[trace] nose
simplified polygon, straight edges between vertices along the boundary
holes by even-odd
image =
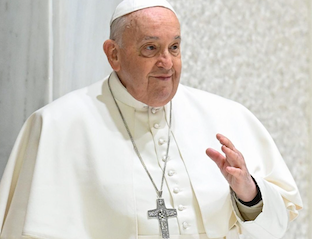
[[[172,56],[168,51],[164,51],[166,52],[161,53],[158,58],[157,63],[156,62],[157,67],[167,69],[165,70],[169,70],[171,69],[173,65],[173,61]]]

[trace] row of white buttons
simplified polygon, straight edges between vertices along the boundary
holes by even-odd
[[[166,140],[164,138],[160,138],[158,141],[159,145],[162,145],[166,143]],[[183,229],[186,229],[190,227],[190,226],[185,220],[182,224]],[[173,170],[169,170],[168,172],[168,176],[172,177],[176,172]],[[156,114],[159,110],[160,109],[152,108],[151,107],[151,112],[152,114]],[[178,207],[179,212],[180,211],[184,211],[186,207],[180,204]],[[177,194],[181,191],[180,190],[178,187],[175,187],[173,190],[174,193]],[[159,129],[160,127],[161,126],[157,123],[156,123],[152,126],[156,129]],[[166,161],[166,157],[165,155],[162,157],[162,161],[164,162]],[[169,160],[169,155],[168,158],[167,160]]]
[[[151,112],[152,114],[156,114],[159,110],[159,108],[151,108]],[[161,126],[157,123],[156,123],[152,126],[156,129],[159,129],[160,127]]]
[[[184,229],[185,229],[189,228],[189,224],[187,222],[183,222],[182,225]],[[180,190],[178,187],[175,187],[173,190],[174,193],[177,194],[181,191]],[[175,173],[175,171],[171,170],[169,170],[168,173],[169,176],[173,176]],[[179,205],[178,208],[179,211],[182,211],[186,208],[182,205]]]
[[[163,145],[166,141],[165,139],[161,138],[158,141],[159,145]],[[182,225],[184,229],[185,229],[189,228],[189,224],[187,222],[183,222]],[[168,172],[168,176],[172,177],[175,173],[175,171],[173,170],[169,170]],[[174,193],[177,194],[181,191],[180,190],[178,187],[175,187],[173,190]],[[178,208],[179,211],[182,211],[186,208],[182,205],[179,205]],[[156,109],[152,108],[151,111],[154,115],[157,112]],[[159,124],[154,124],[154,128],[157,129],[160,127]],[[166,162],[166,157],[165,155],[162,157],[162,161]],[[168,159],[169,161],[169,157],[168,155]]]
[[[190,226],[187,222],[184,222],[182,223],[183,229],[188,229]],[[177,187],[176,186],[173,190],[174,193],[177,194],[180,192],[180,189]],[[179,212],[180,211],[184,211],[185,207],[184,206],[180,204],[178,207]],[[173,170],[169,170],[168,173],[169,176],[173,176],[175,173],[175,171]]]

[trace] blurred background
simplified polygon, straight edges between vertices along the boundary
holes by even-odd
[[[284,239],[312,239],[312,163],[311,159],[312,147],[312,136],[311,132],[312,120],[312,36],[312,0],[190,0],[186,1],[169,0],[178,14],[182,28],[182,39],[183,71],[181,83],[224,96],[241,103],[251,110],[265,126],[272,135],[297,183],[303,199],[305,208],[301,212],[300,216],[290,227]],[[119,0],[90,0],[86,1],[68,0],[0,0],[0,177],[3,172],[19,130],[31,113],[70,91],[86,86],[105,77],[111,71],[102,49],[103,41],[108,38],[110,17]]]

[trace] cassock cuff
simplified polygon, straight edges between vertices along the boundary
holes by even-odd
[[[258,215],[262,212],[263,206],[263,202],[262,200],[257,204],[253,206],[250,207],[240,203],[237,199],[238,198],[235,198],[236,204],[241,216],[242,221],[252,221],[256,219]]]
[[[245,202],[241,200],[236,196],[235,192],[231,189],[231,194],[233,199],[234,197],[233,203],[234,209],[242,221],[252,221],[256,219],[258,215],[262,212],[263,204],[262,197],[260,189],[257,184],[257,183],[253,177],[252,178],[255,183],[257,190],[257,194],[253,200],[249,202]]]

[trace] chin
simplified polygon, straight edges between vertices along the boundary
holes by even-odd
[[[165,105],[174,97],[170,95],[172,94],[169,95],[165,95],[167,96],[162,95],[162,97],[159,97],[159,94],[158,96],[154,101],[153,99],[153,103],[152,101],[150,106],[156,107],[160,107]]]

